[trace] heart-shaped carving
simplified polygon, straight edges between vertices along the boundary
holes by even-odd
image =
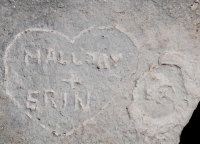
[[[124,80],[127,78],[136,70],[138,61],[138,52],[134,42],[134,38],[127,32],[123,29],[118,27],[91,27],[80,32],[78,35],[71,39],[66,35],[54,30],[35,28],[26,29],[15,36],[11,43],[7,46],[4,57],[5,73],[5,81],[6,93],[14,102],[17,107],[33,120],[39,124],[48,131],[58,136],[61,135],[69,135],[99,114],[108,106],[110,101],[115,98],[116,90],[124,84]]]

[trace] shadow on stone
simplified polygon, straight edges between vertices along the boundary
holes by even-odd
[[[200,137],[199,131],[200,125],[200,101],[197,107],[194,111],[192,116],[189,122],[184,128],[181,134],[180,139],[180,143],[178,144],[185,144],[200,143],[199,137]]]

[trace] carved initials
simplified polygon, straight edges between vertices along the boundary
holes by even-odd
[[[77,92],[76,91],[74,95],[75,97],[75,110],[78,110],[79,105],[80,103],[80,105],[84,111],[90,111],[90,94],[91,93],[87,92],[87,99],[86,104],[85,106],[79,96],[79,93]]]
[[[105,68],[106,69],[110,68],[110,65],[108,63],[108,56],[104,53],[100,53],[98,54],[99,56],[98,63],[98,67],[101,68]]]
[[[33,94],[38,94],[41,92],[37,91],[28,90],[27,98],[26,105],[27,109],[29,109],[35,111],[37,116],[39,115],[39,113],[38,100],[32,97]]]
[[[63,98],[63,108],[65,108],[67,103],[67,97],[68,97],[67,93],[64,93]]]
[[[66,62],[68,61],[64,60],[63,59],[64,52],[60,51],[59,54],[59,59],[60,57],[59,62],[60,64],[65,65],[68,63]]]
[[[82,65],[82,62],[81,61],[77,61],[74,53],[71,53],[72,57],[72,62],[76,65]]]
[[[86,54],[87,60],[86,58],[86,62],[91,64],[95,64],[95,57],[96,59],[95,54],[94,52],[87,52]]]
[[[30,51],[26,50],[25,51],[25,64],[28,65],[29,65],[29,60],[28,59],[29,57],[35,59],[37,59],[38,64],[42,63],[41,62],[40,55],[40,51],[38,50],[35,51],[35,54],[32,54]]]
[[[26,105],[28,109],[35,110],[36,110],[37,106],[37,99],[33,98],[32,95],[33,94],[39,94],[39,91],[36,91],[28,90],[27,99]]]
[[[116,63],[123,58],[122,54],[120,52],[119,54],[115,53],[111,53],[110,56],[112,60]]]
[[[44,95],[44,100],[45,106],[46,106],[48,102],[47,103],[48,99],[52,102],[51,103],[53,108],[56,108],[57,107],[53,99],[54,99],[54,98],[56,94],[53,90],[45,90]],[[48,93],[49,94],[51,95],[49,99],[48,97]]]
[[[50,47],[47,51],[46,63],[48,63],[48,61],[53,60],[55,64],[57,60],[56,58],[55,47]]]
[[[100,69],[104,68],[105,69],[109,69],[110,67],[109,63],[108,62],[108,57],[105,53],[93,52],[87,52],[86,55],[87,59],[86,60],[87,63],[95,65],[96,67]]]

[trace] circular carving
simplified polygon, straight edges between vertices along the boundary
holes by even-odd
[[[132,112],[132,117],[134,121],[135,129],[137,130],[137,134],[145,137],[144,139],[145,141],[162,139],[163,140],[168,136],[164,136],[169,130],[174,128],[179,122],[182,119],[181,114],[187,107],[186,105],[187,99],[187,92],[184,86],[181,70],[174,66],[161,65],[163,66],[158,66],[154,69],[150,70],[151,71],[145,73],[138,81],[137,85],[135,88],[133,93],[134,97],[134,102],[131,104],[130,109]]]

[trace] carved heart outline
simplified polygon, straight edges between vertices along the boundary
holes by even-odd
[[[90,121],[93,121],[95,117],[102,113],[110,104],[117,96],[116,94],[113,98],[112,98],[104,105],[102,106],[101,110],[94,115],[92,117],[85,120],[71,130],[60,134],[61,133],[58,133],[54,130],[41,124],[40,123],[37,119],[33,119],[31,115],[28,113],[26,111],[25,113],[23,108],[17,100],[9,93],[8,88],[8,82],[7,84],[8,78],[8,71],[7,58],[10,51],[10,50],[14,44],[20,37],[25,35],[28,31],[29,33],[34,32],[39,32],[52,33],[59,36],[64,38],[70,42],[72,44],[84,34],[89,31],[95,28],[102,29],[115,29],[121,32],[127,36],[133,43],[136,47],[136,49],[138,52],[138,60],[141,56],[141,54],[139,51],[139,47],[140,47],[135,37],[132,33],[126,31],[122,26],[118,25],[111,25],[107,26],[99,26],[97,27],[93,26],[86,28],[80,32],[78,34],[72,38],[71,38],[64,34],[55,30],[53,30],[42,28],[28,28],[20,32],[16,35],[13,38],[10,43],[6,46],[5,51],[5,53],[3,59],[4,69],[5,67],[4,74],[4,86],[6,91],[6,95],[12,100],[14,104],[18,109],[24,113],[32,120],[42,127],[47,131],[50,133],[52,133],[57,136],[63,136],[63,135],[67,136],[72,135],[72,134],[83,126],[87,125]],[[139,64],[139,63],[137,60],[137,65],[135,71],[131,73],[135,74],[137,72]]]

